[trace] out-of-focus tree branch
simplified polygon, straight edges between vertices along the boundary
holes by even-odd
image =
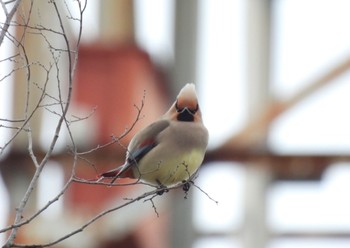
[[[10,1],[5,2],[2,0],[0,1],[4,12],[6,16],[6,18],[5,23],[1,24],[0,43],[0,47],[2,44],[5,36],[8,32],[8,30],[11,25],[12,20],[22,0]],[[6,5],[11,4],[9,3],[15,2],[10,11],[8,13],[8,9]]]

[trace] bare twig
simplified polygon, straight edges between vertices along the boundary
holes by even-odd
[[[126,199],[125,198],[126,202],[115,207],[103,211],[95,216],[89,220],[84,224],[78,228],[70,232],[54,241],[48,243],[42,244],[34,244],[30,245],[22,244],[13,244],[12,247],[47,247],[52,246],[61,242],[65,240],[78,233],[82,232],[86,228],[99,219],[110,213],[114,212],[140,200],[151,201],[153,205],[152,206],[157,214],[157,211],[153,201],[154,197],[159,196],[161,192],[165,190],[161,188],[157,188],[157,189],[147,192],[135,198],[130,198]],[[178,185],[167,188],[170,192],[170,190],[174,190],[183,187],[183,183]]]
[[[112,140],[102,145],[97,145],[96,147],[84,152],[78,152],[78,155],[82,155],[89,154],[100,149],[107,147],[113,144],[117,143],[122,139],[129,134],[131,130],[133,130],[135,126],[138,122],[143,116],[141,115],[144,107],[145,96],[145,92],[141,101],[141,105],[139,106],[138,107],[135,103],[134,107],[137,109],[137,113],[135,118],[133,122],[129,128],[126,128],[124,132],[120,135],[118,137],[112,136]]]
[[[36,170],[32,179],[19,205],[16,209],[16,214],[14,223],[11,227],[11,232],[4,247],[14,247],[14,240],[15,240],[18,228],[25,223],[29,223],[31,219],[25,222],[22,222],[23,212],[43,170],[49,159],[57,142],[62,125],[64,123],[68,124],[66,120],[66,115],[68,111],[71,96],[73,80],[73,69],[75,66],[77,56],[73,60],[71,51],[70,44],[66,35],[64,26],[62,20],[62,18],[55,1],[51,1],[51,3],[55,9],[60,27],[62,31],[67,51],[68,63],[68,93],[65,101],[63,101],[61,90],[59,74],[59,68],[57,63],[57,59],[53,54],[53,59],[57,72],[58,90],[61,109],[62,112],[57,124],[55,132],[45,157],[39,162],[36,158],[32,149],[32,145],[31,132],[28,132],[29,145],[28,147],[31,158],[36,167]],[[49,77],[50,68],[49,70],[48,68],[46,80],[41,96],[34,110],[30,114],[28,108],[29,104],[30,92],[29,86],[30,78],[30,70],[28,71],[27,84],[28,85],[27,92],[27,96],[25,113],[29,115],[26,116],[26,120],[23,124],[23,128],[27,125],[29,121],[39,107],[46,94],[46,87]],[[37,212],[33,217],[34,218],[52,204],[51,200],[42,210]],[[58,196],[53,200],[58,199],[65,192],[66,188],[65,187]],[[72,142],[75,147],[73,137],[71,137]],[[70,180],[66,185],[70,185]],[[10,142],[14,139],[15,135],[10,141]],[[20,129],[17,133],[21,131]]]
[[[75,116],[77,115],[72,115],[72,118],[74,118],[74,120],[70,120],[69,122],[70,124],[76,122],[85,120],[91,118],[95,113],[97,109],[97,106],[95,106],[90,112],[90,113],[83,117]]]
[[[10,24],[15,13],[16,13],[17,9],[21,2],[21,0],[17,0],[11,10],[11,11],[6,14],[6,20],[4,24],[1,29],[2,29],[0,35],[0,47],[2,44],[3,40],[5,36],[8,31],[8,29],[10,26]],[[6,9],[6,8],[7,7],[3,5],[3,8]],[[5,14],[8,11],[6,10]]]

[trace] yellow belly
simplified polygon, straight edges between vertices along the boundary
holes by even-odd
[[[197,171],[202,162],[204,157],[204,153],[198,150],[194,150],[180,156],[174,156],[167,160],[160,158],[148,160],[141,160],[134,172],[136,178],[139,178],[143,181],[158,185],[168,186],[176,184],[185,181],[189,180],[193,174]]]

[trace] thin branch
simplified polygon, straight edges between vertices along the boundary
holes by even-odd
[[[11,34],[7,33],[13,40],[18,42],[16,44],[19,48],[22,56],[21,56],[25,61],[25,65],[24,67],[27,71],[27,90],[29,90],[29,84],[31,76],[31,70],[30,68],[29,59],[27,55],[26,50],[24,46],[21,41],[17,41]],[[21,129],[17,130],[17,132],[11,137],[9,141],[5,143],[3,147],[0,147],[0,155],[2,155],[2,154],[8,145],[16,138],[32,117],[34,115],[35,111],[34,111],[28,116],[28,108],[29,102],[28,95],[29,93],[27,91],[27,97],[25,107],[25,117],[26,121],[23,124]],[[32,1],[30,6],[29,13],[33,12],[32,11],[33,3]],[[25,31],[20,39],[22,40],[24,39]],[[28,23],[30,19],[30,14],[26,22]],[[39,104],[42,99],[42,95],[38,103]],[[39,107],[37,106],[36,106],[35,110]],[[17,1],[16,3],[20,2],[21,1]],[[0,45],[1,47],[1,43],[0,41]]]
[[[150,197],[144,200],[144,202],[150,201],[153,209],[157,217],[159,217],[159,212],[158,212],[154,202],[153,199],[158,196],[159,196],[159,194],[155,194]]]
[[[1,58],[0,63],[7,61],[15,61],[15,58],[20,56],[19,52],[18,54],[13,55],[8,57],[4,59],[2,59]]]
[[[0,1],[1,5],[3,9],[5,15],[7,16],[8,15],[8,11],[5,3],[1,0]]]
[[[27,128],[23,128],[23,126],[19,127],[13,126],[9,126],[1,124],[0,123],[0,128],[5,128],[15,130],[19,131],[18,130],[27,132],[30,130]]]
[[[130,128],[125,129],[125,131],[120,135],[118,137],[112,136],[112,140],[102,145],[97,145],[96,147],[84,152],[78,152],[78,155],[82,155],[89,154],[100,149],[107,147],[118,142],[122,139],[127,135],[129,134],[131,130],[133,130],[139,120],[142,119],[143,116],[141,115],[144,107],[145,101],[145,93],[147,92],[144,92],[143,98],[142,98],[140,107],[135,104],[134,106],[137,110],[137,113],[135,118],[133,122],[130,127]]]
[[[65,120],[66,114],[67,114],[70,103],[72,89],[73,77],[72,67],[73,63],[72,60],[71,53],[67,53],[68,57],[69,78],[68,83],[69,85],[68,90],[67,103],[64,107],[61,103],[62,109],[62,115],[59,119],[56,128],[55,133],[48,150],[45,156],[38,166],[32,179],[24,196],[16,210],[16,214],[14,224],[15,225],[21,222],[23,212],[30,197],[37,183],[42,171],[47,163],[50,157],[57,142],[62,125]],[[61,15],[58,9],[55,0],[50,3],[52,3],[56,12],[61,29],[64,35],[63,35],[68,52],[70,50],[70,45],[67,36],[65,35],[65,31],[61,17]],[[13,246],[13,243],[16,237],[18,226],[12,229],[8,239],[4,247],[9,247]],[[62,99],[60,87],[59,88],[59,99]],[[35,111],[31,113],[32,116]]]
[[[2,154],[7,146],[12,143],[12,142],[21,132],[23,130],[27,127],[27,125],[31,119],[34,115],[37,110],[38,110],[40,105],[44,98],[45,94],[43,93],[42,93],[36,105],[33,110],[29,115],[30,116],[25,116],[25,120],[22,125],[12,136],[4,145],[4,146],[0,148],[0,155]],[[48,82],[50,70],[46,70],[47,74],[45,83],[44,84],[44,88],[45,90]],[[26,115],[28,114],[29,102],[29,97],[27,93],[26,106]],[[29,87],[27,89],[29,92]],[[43,67],[44,69],[46,68],[44,67]]]
[[[5,36],[8,31],[8,29],[10,26],[11,21],[13,17],[16,12],[18,7],[21,2],[21,0],[17,0],[14,5],[10,12],[6,15],[6,20],[2,28],[0,35],[0,47],[2,44],[3,40]]]
[[[217,204],[219,204],[219,202],[213,198],[199,186],[197,185],[192,181],[191,180],[191,184],[196,188],[202,193],[207,196],[210,200]]]
[[[2,229],[0,229],[0,233],[8,231],[14,228],[17,228],[30,223],[32,221],[38,216],[42,213],[54,203],[60,199],[64,194],[67,190],[73,181],[74,180],[69,179],[62,189],[54,198],[49,201],[40,209],[30,217],[25,220],[23,220],[20,222],[16,224],[13,224],[9,226]]]
[[[15,122],[13,123],[18,122],[23,122],[26,120],[24,119],[12,119],[0,118],[0,121],[9,122]]]
[[[90,118],[96,113],[97,107],[96,105],[90,112],[90,113],[83,117],[80,117],[75,115],[71,115],[74,120],[70,120],[69,122],[70,124],[76,122],[82,121]]]
[[[54,241],[46,243],[47,244],[31,244],[33,245],[18,244],[14,243],[11,247],[47,247],[55,245],[73,236],[74,235],[83,231],[90,225],[106,215],[110,213],[114,212],[140,200],[144,200],[146,201],[154,198],[155,196],[159,196],[162,191],[163,193],[164,189],[162,188],[157,188],[157,189],[147,192],[135,198],[124,199],[128,202],[124,203],[112,208],[106,210],[98,214],[89,220],[83,225],[80,227],[61,237]],[[183,183],[181,183],[181,184],[167,188],[169,191],[177,189],[183,187]]]
[[[28,137],[28,151],[31,158],[36,168],[40,167],[39,166],[38,160],[37,159],[34,153],[33,148],[32,131],[30,127],[27,128],[29,129],[27,133]]]

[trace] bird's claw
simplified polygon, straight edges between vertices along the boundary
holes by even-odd
[[[158,189],[157,194],[160,195],[164,194],[165,193],[169,192],[169,189],[168,188],[164,186],[160,186]]]
[[[193,182],[189,181],[183,181],[183,187],[182,188],[185,193],[187,193],[189,190],[191,186],[191,183]]]

